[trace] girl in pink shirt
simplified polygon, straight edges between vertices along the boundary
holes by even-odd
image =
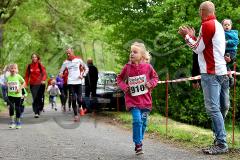
[[[157,84],[158,80],[158,76],[156,72],[151,65],[148,63],[149,59],[149,53],[146,49],[143,43],[136,42],[131,45],[130,60],[123,68],[121,72],[117,78],[117,82],[119,86],[125,93],[125,101],[127,110],[132,113],[133,125],[133,141],[135,144],[135,150],[137,155],[143,154],[142,147],[142,142],[147,124],[148,115],[152,108],[152,102],[151,91]]]

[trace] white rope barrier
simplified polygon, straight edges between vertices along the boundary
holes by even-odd
[[[173,80],[159,81],[158,80],[158,84],[159,84],[168,83],[166,82],[170,83],[174,83],[188,81],[197,80],[201,79],[201,75],[197,75],[199,76],[190,77],[182,78]],[[235,74],[235,71],[232,71],[227,74]],[[240,72],[236,72],[236,75],[240,75]]]

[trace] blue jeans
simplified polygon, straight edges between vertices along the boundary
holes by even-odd
[[[8,89],[7,85],[2,85],[1,88],[2,92],[2,96],[5,102],[8,102],[8,97],[7,92],[8,94]]]
[[[133,136],[133,142],[136,144],[141,144],[144,137],[144,134],[146,129],[148,116],[149,114],[149,110],[147,109],[141,109],[134,107],[130,110],[132,114]]]
[[[227,146],[226,137],[226,133],[224,123],[224,118],[225,118],[228,111],[230,105],[229,96],[229,79],[227,75],[223,75],[219,76],[220,75],[201,74],[201,83],[203,91],[204,97],[204,101],[207,114],[211,117],[213,130],[217,144],[222,144],[226,146]]]

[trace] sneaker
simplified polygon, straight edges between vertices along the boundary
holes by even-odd
[[[212,155],[223,154],[228,152],[228,147],[224,145],[220,144],[216,144],[218,145],[214,145],[208,148],[204,149],[202,149],[203,153]]]
[[[10,122],[9,127],[10,128],[15,128],[16,126],[15,122]]]
[[[39,118],[39,115],[37,114],[35,114],[34,118]]]
[[[21,129],[21,122],[16,122],[16,129]]]
[[[66,107],[64,106],[62,108],[64,113],[65,111],[66,113]]]
[[[135,148],[136,155],[139,155],[144,153],[142,149],[142,144],[137,144],[136,143]]]
[[[74,122],[78,122],[79,121],[79,117],[78,116],[74,116]]]

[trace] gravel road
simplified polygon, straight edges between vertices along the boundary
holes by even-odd
[[[72,117],[72,112],[63,113],[60,111],[54,111],[49,108],[43,113],[39,119],[34,119],[31,109],[29,107],[24,114],[22,129],[9,129],[8,126],[9,118],[7,114],[1,114],[0,119],[0,160],[75,160],[79,159],[84,160],[132,160],[136,159],[145,160],[180,160],[221,159],[221,156],[210,156],[204,155],[200,152],[195,152],[177,148],[172,145],[162,143],[156,140],[148,139],[144,139],[144,154],[137,156],[135,154],[130,131],[125,130],[101,120],[101,117],[88,115],[81,117],[80,123],[74,123]]]

